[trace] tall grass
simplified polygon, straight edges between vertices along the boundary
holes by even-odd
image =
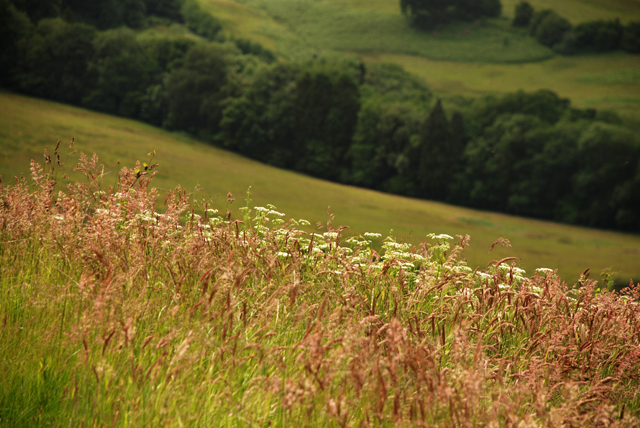
[[[335,228],[330,210],[327,223],[312,226],[302,219],[287,219],[273,207],[252,207],[249,194],[243,207],[218,214],[177,187],[163,199],[164,213],[155,212],[157,193],[150,185],[156,166],[144,163],[122,169],[116,181],[103,182],[103,169],[97,157],[82,156],[76,169],[87,179],[61,190],[52,177],[65,171],[57,162],[57,149],[42,168],[32,161],[32,179],[0,184],[0,424],[4,426],[557,426],[637,426],[640,404],[637,391],[640,378],[640,286],[628,288],[622,295],[602,290],[584,274],[577,288],[570,289],[548,268],[526,278],[510,257],[492,261],[486,268],[472,270],[459,258],[469,236],[431,235],[429,242],[416,247],[386,237],[379,253],[370,246],[380,236],[372,234],[343,239],[344,228]],[[240,204],[228,195],[228,207]],[[238,211],[242,220],[231,220]]]

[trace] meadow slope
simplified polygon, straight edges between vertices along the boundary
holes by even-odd
[[[590,267],[595,278],[604,269],[611,268],[619,278],[640,277],[640,236],[588,229],[456,207],[444,204],[406,198],[327,182],[267,166],[199,142],[186,136],[170,133],[135,121],[99,114],[82,109],[8,93],[0,93],[0,175],[5,183],[15,175],[28,174],[30,159],[41,160],[44,145],[52,149],[59,138],[66,142],[75,136],[77,149],[99,155],[108,174],[113,174],[119,166],[132,166],[138,159],[145,160],[148,152],[155,150],[160,167],[153,184],[160,189],[168,189],[180,184],[199,200],[208,202],[220,210],[227,210],[226,193],[232,192],[237,201],[230,207],[236,217],[247,189],[251,185],[253,205],[263,206],[270,203],[289,216],[316,222],[326,222],[328,205],[336,217],[336,223],[350,226],[349,234],[369,232],[388,233],[392,228],[396,237],[415,244],[425,240],[427,233],[471,234],[471,245],[464,255],[472,266],[485,266],[489,261],[505,256],[518,256],[520,266],[531,272],[538,267],[558,268],[561,276],[571,283],[586,269]],[[489,255],[488,248],[499,237],[508,238],[514,246],[509,249],[497,248]],[[67,159],[69,167],[74,163],[74,155]],[[66,149],[60,152],[64,162]]]
[[[475,96],[519,90],[551,89],[563,97],[570,98],[577,107],[615,110],[634,125],[640,125],[640,60],[638,56],[621,53],[561,57],[540,45],[523,30],[513,29],[509,23],[517,0],[503,0],[503,18],[491,20],[480,26],[466,23],[454,25],[431,35],[409,28],[401,15],[397,0],[326,0],[322,2],[282,0],[199,0],[200,4],[224,23],[227,36],[247,38],[261,43],[288,59],[304,61],[321,52],[337,52],[348,53],[362,59],[366,63],[395,63],[424,79],[439,97]],[[636,0],[590,1],[568,0],[559,1],[531,0],[531,4],[537,9],[552,8],[575,23],[591,20],[620,18],[624,22],[640,20],[640,3]]]
[[[600,289],[595,281],[581,278],[580,287],[571,288],[547,268],[527,276],[510,257],[473,272],[460,257],[466,241],[439,234],[418,248],[386,238],[381,253],[373,252],[370,239],[341,237],[342,228],[311,236],[299,228],[303,222],[286,221],[273,209],[244,210],[242,221],[226,220],[215,214],[198,218],[190,212],[193,200],[182,192],[169,195],[164,213],[155,211],[155,189],[150,189],[148,173],[122,169],[116,187],[105,189],[99,164],[83,156],[80,166],[86,179],[70,184],[68,196],[56,197],[51,175],[34,166],[35,186],[24,182],[0,186],[0,425],[17,428],[107,426],[118,427],[448,427],[637,427],[640,421],[640,310],[640,285],[615,292]]]

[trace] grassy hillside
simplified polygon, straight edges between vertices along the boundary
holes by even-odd
[[[98,169],[83,161],[89,173],[84,183],[73,183],[67,198],[55,198],[46,175],[38,174],[38,184],[0,186],[0,426],[16,428],[59,427],[373,427],[637,427],[640,422],[640,342],[639,285],[620,294],[600,289],[593,281],[582,279],[580,288],[570,288],[548,269],[526,275],[508,257],[474,272],[460,258],[462,247],[446,236],[435,236],[417,250],[390,238],[379,258],[366,239],[343,240],[337,231],[311,238],[294,223],[282,221],[281,214],[266,208],[245,213],[242,223],[189,215],[191,201],[184,194],[172,195],[163,214],[156,212],[147,179],[130,170],[121,174],[117,188],[104,189]]]
[[[358,55],[366,61],[372,63],[397,63],[406,70],[423,78],[438,95],[446,98],[460,95],[471,97],[493,93],[505,93],[519,90],[532,91],[543,89],[552,89],[562,97],[569,98],[575,106],[582,108],[612,109],[636,124],[640,124],[640,57],[621,53],[598,55],[567,57],[558,56],[546,61],[524,64],[504,64],[466,63],[447,61],[435,61],[422,57],[407,55],[377,53]]]
[[[437,33],[427,34],[409,28],[401,14],[396,0],[328,0],[320,2],[309,0],[199,0],[204,7],[225,22],[228,36],[248,38],[260,42],[287,58],[305,60],[315,53],[334,50],[353,54],[368,62],[393,62],[422,77],[439,97],[470,96],[519,90],[550,89],[573,100],[576,106],[615,110],[632,123],[640,124],[640,59],[636,56],[619,53],[570,57],[558,57],[526,35],[526,31],[511,28],[509,22],[516,0],[503,1],[504,19],[490,20],[480,26],[464,23],[451,26]],[[637,0],[591,1],[566,0],[562,1],[532,0],[532,4],[538,9],[552,7],[575,23],[589,20],[621,18],[623,22],[640,19],[640,4]]]
[[[302,51],[302,45],[315,52],[327,50],[367,52],[389,52],[423,56],[440,60],[493,62],[501,63],[537,61],[551,57],[552,52],[529,37],[524,30],[512,28],[506,19],[489,20],[483,24],[471,23],[455,24],[439,31],[428,34],[410,27],[396,4],[396,10],[390,10],[383,4],[381,8],[361,7],[340,1],[288,0],[244,0],[242,7],[227,0],[201,0],[202,5],[227,24],[230,34],[239,34],[259,40],[270,38],[278,51],[288,57],[295,57]],[[295,37],[298,46],[292,47],[291,40]],[[250,19],[244,19],[245,13]]]
[[[326,210],[329,205],[339,224],[349,225],[353,234],[368,232],[387,233],[391,227],[397,237],[416,244],[424,240],[427,233],[468,234],[472,237],[471,245],[464,255],[472,266],[484,266],[490,261],[505,255],[514,255],[520,258],[520,265],[530,272],[539,267],[558,268],[561,275],[568,281],[575,281],[580,273],[590,267],[596,276],[602,269],[611,268],[621,278],[640,277],[640,236],[593,230],[478,211],[384,194],[326,182],[270,167],[195,141],[187,137],[170,133],[133,121],[104,115],[76,108],[2,92],[0,96],[0,174],[4,183],[15,175],[28,172],[30,159],[42,159],[43,146],[53,147],[58,139],[68,140],[76,136],[76,148],[88,153],[98,152],[108,172],[113,174],[118,164],[131,166],[138,159],[144,160],[149,151],[156,150],[160,169],[154,185],[167,189],[179,184],[193,192],[197,185],[201,190],[194,197],[211,201],[218,209],[226,209],[226,193],[231,190],[237,200],[232,208],[236,214],[249,185],[255,205],[274,204],[281,211],[295,218],[326,222]],[[511,239],[512,249],[496,249],[488,255],[490,244],[500,237]],[[71,156],[67,164],[74,163]]]

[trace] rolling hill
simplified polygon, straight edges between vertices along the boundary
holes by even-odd
[[[161,189],[172,188],[178,184],[195,193],[195,197],[222,210],[227,208],[226,195],[230,190],[237,200],[230,208],[237,215],[247,189],[251,185],[253,205],[274,204],[281,211],[294,218],[304,218],[312,222],[326,222],[328,205],[336,217],[335,223],[351,226],[350,233],[376,232],[386,234],[391,227],[395,236],[416,244],[425,240],[428,233],[471,234],[471,246],[465,255],[471,266],[485,266],[489,261],[505,256],[517,256],[521,266],[531,273],[538,267],[558,268],[561,276],[570,282],[575,281],[581,272],[590,267],[594,275],[610,267],[617,278],[640,278],[640,236],[588,229],[450,206],[445,204],[411,199],[327,182],[271,167],[196,141],[188,136],[168,132],[134,121],[105,115],[82,109],[8,93],[0,93],[0,172],[3,184],[20,174],[28,175],[30,159],[42,159],[43,146],[53,147],[59,138],[66,142],[75,136],[77,149],[89,153],[97,152],[109,175],[113,174],[118,166],[131,166],[139,159],[144,160],[148,152],[155,150],[160,167],[154,185]],[[489,255],[488,248],[499,236],[509,239],[514,247],[509,249],[497,248]],[[73,164],[74,155],[67,159],[68,171]],[[63,163],[67,150],[60,150]],[[111,180],[108,174],[104,182],[109,185]]]
[[[261,43],[289,60],[304,60],[320,52],[338,52],[357,56],[365,62],[392,62],[423,78],[437,95],[446,99],[458,96],[474,96],[518,90],[532,91],[540,89],[550,89],[571,100],[576,107],[614,110],[635,126],[640,125],[640,57],[632,55],[617,53],[563,57],[540,45],[523,30],[511,28],[510,21],[517,0],[503,0],[503,18],[487,20],[483,23],[460,23],[429,34],[409,28],[400,12],[397,0],[326,0],[321,2],[310,0],[199,0],[200,4],[223,22],[228,36],[247,38]],[[552,8],[575,24],[590,20],[619,18],[624,22],[640,20],[640,4],[637,0],[591,1],[567,0],[560,1],[532,0],[531,4],[537,9]]]

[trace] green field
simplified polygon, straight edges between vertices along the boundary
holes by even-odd
[[[429,34],[410,27],[398,7],[392,11],[383,5],[379,8],[353,6],[347,2],[335,1],[293,0],[244,0],[242,6],[226,0],[201,0],[201,4],[225,23],[230,34],[253,38],[273,47],[286,57],[297,58],[302,52],[343,51],[401,53],[428,57],[432,59],[462,61],[477,61],[503,63],[538,61],[551,57],[553,53],[530,37],[525,30],[511,28],[508,19],[494,19],[484,22],[455,24]]]
[[[538,44],[523,31],[511,29],[508,19],[512,14],[516,0],[503,1],[504,19],[489,20],[480,26],[473,24],[456,24],[436,34],[427,34],[411,29],[399,12],[398,2],[394,0],[327,0],[320,2],[309,0],[199,0],[204,7],[223,21],[230,36],[248,38],[264,44],[285,58],[304,61],[314,53],[337,51],[351,54],[367,62],[392,62],[423,78],[439,97],[474,96],[520,90],[549,89],[571,99],[577,107],[615,110],[634,126],[640,123],[640,57],[621,53],[560,57]],[[623,22],[640,19],[640,4],[637,0],[591,1],[566,0],[561,2],[534,0],[531,4],[538,9],[552,7],[575,23],[588,20],[621,18]]]
[[[237,199],[232,209],[240,207],[248,186],[252,186],[252,198],[257,205],[273,204],[290,216],[315,222],[327,220],[326,211],[330,205],[337,223],[350,226],[350,233],[376,232],[385,234],[392,228],[396,236],[416,244],[424,240],[427,233],[468,234],[472,237],[470,250],[465,254],[472,266],[483,265],[494,259],[509,255],[519,256],[521,266],[530,272],[539,267],[557,268],[566,281],[575,281],[580,273],[590,267],[596,276],[602,269],[611,268],[619,278],[640,277],[640,236],[594,230],[467,209],[432,202],[416,200],[322,181],[264,165],[196,141],[185,136],[174,134],[137,122],[96,113],[81,109],[7,93],[0,93],[0,174],[4,183],[21,173],[28,174],[30,159],[42,160],[43,147],[48,146],[51,151],[57,140],[68,141],[73,135],[76,139],[76,148],[88,153],[98,152],[108,172],[113,174],[118,164],[131,167],[137,159],[144,160],[148,152],[156,150],[160,168],[154,185],[167,190],[178,184],[193,192],[199,188],[196,198],[211,201],[218,209],[226,209],[226,192],[231,191]],[[496,249],[488,255],[490,244],[500,237],[508,238],[514,246],[510,249]],[[64,162],[66,149],[61,151]]]
[[[528,0],[531,5],[537,10],[548,9],[553,9],[561,15],[565,17],[575,24],[582,22],[601,19],[610,20],[619,18],[623,23],[640,20],[640,1],[636,0]],[[503,8],[503,13],[509,17],[513,16],[515,5],[521,0],[502,0]]]
[[[423,78],[434,92],[444,98],[462,95],[472,97],[494,93],[505,93],[519,90],[534,91],[541,89],[551,89],[563,97],[569,98],[575,106],[582,108],[608,109],[614,110],[634,124],[640,124],[640,56],[634,56],[621,53],[603,55],[564,57],[558,56],[546,61],[526,64],[506,64],[464,63],[448,61],[433,61],[423,57],[393,54],[368,54],[359,56],[369,63],[397,63],[406,70]]]

